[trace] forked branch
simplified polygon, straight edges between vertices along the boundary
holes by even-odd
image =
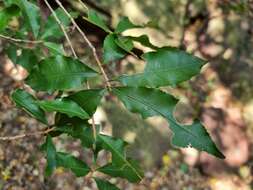
[[[109,81],[109,79],[106,73],[103,68],[102,64],[97,54],[96,48],[95,48],[86,35],[77,24],[73,18],[68,12],[59,0],[55,0],[56,2],[61,8],[65,13],[71,20],[72,23],[76,28],[90,48],[91,49],[96,62],[101,72],[106,83],[107,88],[111,91],[111,85]]]

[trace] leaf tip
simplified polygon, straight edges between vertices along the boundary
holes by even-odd
[[[216,146],[215,149],[216,147],[216,152],[212,154],[215,156],[220,159],[226,159],[226,157]]]

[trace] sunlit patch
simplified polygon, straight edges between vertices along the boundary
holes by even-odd
[[[136,133],[129,131],[125,133],[127,134],[124,135],[124,139],[126,142],[133,143],[135,141],[136,137]]]
[[[21,81],[25,79],[27,77],[28,73],[24,68],[19,65],[15,65],[10,59],[6,59],[4,66],[4,73],[14,79],[14,80]]]
[[[233,54],[233,50],[229,48],[227,49],[226,50],[223,55],[223,57],[225,60],[229,60],[232,56]]]

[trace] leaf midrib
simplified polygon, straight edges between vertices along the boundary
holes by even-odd
[[[80,172],[85,172],[87,173],[91,170],[87,167],[89,166],[82,167],[74,166],[70,165],[72,166],[65,165],[67,164],[62,164],[62,167],[65,167],[71,170],[78,170]]]
[[[100,137],[110,148],[116,152],[119,156],[126,164],[123,165],[128,165],[134,172],[138,177],[141,181],[142,179],[142,177],[139,173],[131,164],[131,163],[128,162],[127,159],[126,159],[116,150],[108,143],[104,140],[103,140],[104,139]]]
[[[32,115],[38,118],[39,119],[43,119],[40,117],[44,117],[38,113],[38,114],[31,111],[39,111],[40,113],[41,109],[40,111],[38,107],[38,110],[35,110],[30,107],[30,105],[26,104],[22,101],[21,102],[21,98],[20,96],[18,97],[16,96],[15,100],[21,107],[22,105],[22,109]],[[31,99],[31,101],[32,105],[36,105],[35,102],[35,100]]]
[[[145,70],[142,72],[131,75],[123,75],[119,77],[121,78],[126,78],[134,76],[139,76],[141,77],[142,75],[154,73],[162,73],[172,71],[177,71],[188,67],[193,65],[195,64],[188,64],[187,66],[174,68],[162,69],[156,69],[150,70],[152,69],[147,70],[143,69]]]
[[[167,117],[159,111],[158,111],[149,104],[145,102],[143,102],[136,98],[132,97],[128,95],[126,96],[138,102],[142,103],[147,106],[150,106],[153,110],[154,111],[158,113],[169,120],[169,121],[173,123],[177,126],[185,131],[187,132],[185,133],[188,133],[193,136],[193,137],[198,139],[199,137],[197,136],[189,130],[188,130],[185,128],[176,123],[175,121],[170,118]],[[197,141],[195,141],[198,145],[199,143],[199,146],[204,148],[205,149],[206,149],[205,145],[202,144]],[[176,133],[175,131],[174,133]]]
[[[44,106],[50,108],[48,109],[52,109],[56,111],[64,111],[65,114],[67,110],[68,114],[70,112],[73,116],[73,114],[80,117],[81,115],[83,117],[84,115],[78,113],[80,112],[71,111],[73,110],[69,111],[69,109],[59,108],[61,109],[55,109],[55,106],[47,104],[48,105],[41,105],[44,103],[39,102],[39,106],[40,104],[43,108]],[[84,113],[88,116],[89,116],[81,107],[80,108],[83,112]],[[83,119],[85,118],[81,118]],[[85,117],[86,119],[86,116]]]
[[[93,75],[94,73],[94,75],[97,73],[93,72],[73,72],[71,73],[67,72],[69,73],[60,74],[56,74],[48,76],[47,75],[47,79],[60,78],[64,78],[66,76],[70,77],[68,76],[71,75],[69,76],[75,75],[83,76],[88,75]]]
[[[193,137],[197,138],[199,137],[195,135],[195,134],[188,130],[183,127],[182,127],[175,122],[175,121],[170,118],[166,116],[162,113],[154,108],[153,106],[148,103],[144,101],[142,101],[137,98],[133,97],[129,95],[127,95],[127,97],[133,100],[143,104],[146,106],[150,107],[152,110],[158,113],[162,116],[166,118],[173,123],[181,128],[188,133],[190,133]],[[120,92],[117,88],[116,90]],[[201,143],[200,145],[202,145]]]

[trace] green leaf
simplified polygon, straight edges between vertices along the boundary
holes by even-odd
[[[99,168],[97,171],[98,171],[111,176],[114,177],[118,177],[126,179],[130,182],[135,183],[136,183],[140,182],[144,175],[139,165],[136,161],[129,158],[127,158],[128,165],[126,164],[121,166],[117,166],[112,163],[110,163],[104,166]],[[140,175],[135,175],[137,174],[133,172],[133,167],[139,174]],[[131,164],[131,168],[130,166]]]
[[[225,159],[225,157],[218,149],[212,140],[209,134],[202,124],[197,120],[196,119],[192,125],[181,125],[174,120],[170,119],[170,127],[172,130],[174,134],[172,138],[172,143],[177,146],[180,147],[193,147],[201,151],[205,151],[219,158],[224,159]]]
[[[43,109],[48,112],[54,112],[54,111],[66,114],[70,117],[74,117],[74,116],[78,117],[82,119],[87,119],[90,117],[78,104],[73,101],[66,99],[54,99],[56,100],[48,101],[37,101],[37,104]]]
[[[103,89],[93,89],[89,90],[83,90],[76,93],[72,94],[66,98],[73,100],[74,101],[81,107],[91,116],[94,114],[97,108],[97,107],[100,103],[101,99],[103,96],[105,92],[105,90]]]
[[[78,177],[84,176],[88,174],[90,172],[90,168],[87,165],[87,164],[73,156],[69,154],[60,152],[57,152],[56,157],[57,163],[57,167],[63,167],[69,169]]]
[[[95,142],[94,136],[91,124],[89,124],[87,120],[81,120],[80,118],[76,118],[76,117],[71,118],[64,114],[60,114],[58,113],[57,112],[55,125],[57,126],[56,132],[60,133],[60,134],[56,134],[57,136],[61,134],[62,133],[65,133],[71,136],[76,139],[78,139],[80,140],[83,147],[89,148],[93,149],[94,147],[93,145],[96,143],[95,150],[93,150],[96,157],[98,153],[102,148],[100,142]],[[97,130],[97,134],[100,130],[100,126],[96,125]]]
[[[72,126],[76,125],[81,127],[85,127],[89,124],[88,123],[87,119],[84,119],[84,120],[80,118],[76,117],[69,117],[67,114],[59,113],[60,112],[56,113],[55,120],[55,125],[60,127],[63,126]]]
[[[110,136],[103,135],[99,135],[98,137],[98,141],[101,141],[102,143],[103,148],[111,152],[112,154],[112,159],[114,164],[119,166],[124,164],[125,162],[125,158],[126,156],[125,151],[125,147],[127,144],[126,142],[120,139],[115,138]]]
[[[78,60],[68,57],[58,55],[58,56],[46,58],[47,59],[42,60],[38,66],[34,68],[26,80],[27,84],[31,86],[35,90],[47,91],[51,92],[57,90],[65,90],[82,87],[83,82],[85,82],[87,78],[93,77],[97,75],[97,72]]]
[[[99,190],[121,190],[118,188],[114,185],[109,182],[98,178],[94,178],[96,182],[97,186]]]
[[[17,58],[17,60],[15,64],[21,65],[24,68],[29,72],[33,69],[34,66],[38,64],[38,59],[33,50],[27,49],[22,49],[22,53]]]
[[[72,137],[80,140],[83,147],[92,148],[95,141],[94,140],[93,133],[91,125],[86,122],[88,121],[83,121],[78,123],[76,122],[71,125],[58,125],[58,127],[56,130],[61,132],[66,133]]]
[[[52,37],[53,38],[58,39],[63,37],[64,35],[64,34],[61,28],[57,22],[56,21],[53,15],[51,14],[48,19],[45,25],[43,32],[40,35],[42,36],[39,38],[44,39],[48,39]],[[55,10],[55,13],[61,22],[62,25],[66,28],[71,22],[71,21],[67,15],[64,12],[61,8],[59,8]],[[70,12],[70,15],[74,18],[75,18],[79,15],[73,12]]]
[[[92,148],[95,141],[94,142],[93,130],[92,132],[92,127],[88,122],[87,120],[83,120],[79,118],[73,117],[75,118],[71,118],[64,114],[57,113],[56,118],[57,118],[55,124],[56,126],[57,124],[57,128],[56,130],[61,132],[66,133],[74,138],[79,139],[81,142],[83,147]]]
[[[16,0],[5,0],[3,1],[4,5],[4,6],[8,7],[14,4]]]
[[[37,37],[39,33],[40,27],[40,11],[39,7],[38,7],[34,4],[26,0],[15,0],[14,3],[19,6],[22,11],[25,18],[28,22],[30,26],[35,38],[37,38]]]
[[[22,49],[20,55],[17,54],[18,48],[14,45],[10,45],[6,50],[8,56],[14,64],[20,65],[21,66],[27,70],[29,73],[32,70],[35,65],[37,65],[38,61],[37,55],[36,55],[34,50],[28,49]]]
[[[116,42],[117,36],[114,34],[110,34],[105,38],[103,46],[104,51],[103,58],[104,62],[107,63],[111,61],[115,61],[122,58],[126,55],[126,52],[121,48],[120,48]]]
[[[9,22],[12,18],[12,17],[20,15],[19,14],[20,10],[16,5],[12,5],[12,6],[5,8],[4,9],[0,11],[0,31],[4,30],[8,24]]]
[[[95,25],[99,27],[105,31],[109,33],[111,33],[110,29],[107,26],[100,16],[98,16],[98,15],[95,11],[91,10],[89,10],[88,14],[88,18],[83,18]]]
[[[117,79],[125,85],[132,86],[143,86],[158,87],[172,85],[174,86],[181,82],[188,80],[199,73],[201,68],[206,62],[203,60],[185,52],[174,48],[161,48],[154,52],[150,52],[143,55],[144,58],[147,62],[144,72],[132,75],[123,75]]]
[[[15,64],[16,64],[18,56],[17,54],[17,50],[18,50],[16,46],[15,45],[12,45],[8,46],[5,50],[5,51],[9,59]]]
[[[127,158],[126,155],[124,148],[125,148],[126,143],[120,139],[116,139],[109,136],[102,135],[98,135],[98,139],[101,143],[103,148],[111,152],[112,156],[112,163],[98,169],[98,171],[105,173],[114,177],[120,177],[125,178],[131,182],[139,182],[143,177],[143,173],[140,168],[136,162],[132,160]]]
[[[128,17],[123,17],[118,24],[115,30],[116,33],[121,33],[127,30],[135,28],[142,28],[143,26],[136,25],[131,22]]]
[[[126,37],[119,37],[115,39],[116,44],[121,48],[127,52],[131,52],[131,50],[132,50],[134,46],[132,40]]]
[[[158,47],[153,45],[150,41],[147,35],[143,35],[135,37],[131,36],[124,36],[127,38],[136,42],[138,42],[142,45],[155,50],[159,49]]]
[[[56,167],[63,167],[67,169],[69,169],[78,177],[87,175],[89,173],[90,169],[87,165],[87,164],[73,156],[69,154],[60,152],[56,152],[56,149],[53,143],[52,139],[50,135],[47,135],[46,141],[41,147],[42,150],[46,152],[47,156],[47,165],[45,173],[46,173],[46,176],[48,176],[52,175],[53,172]]]
[[[132,112],[141,114],[141,115],[144,119],[149,117],[166,114],[164,118],[172,118],[173,116],[173,110],[178,101],[177,99],[170,95],[157,89],[153,89],[144,87],[121,87],[117,88],[113,88],[113,93],[123,102],[127,109],[131,111]],[[159,114],[162,113],[164,114]]]
[[[52,54],[52,55],[56,55],[60,54],[61,55],[65,55],[64,48],[63,50],[63,45],[61,44],[59,44],[51,42],[44,42],[44,45],[49,49]]]
[[[148,88],[142,87],[122,87],[120,88],[114,88],[113,92],[124,104],[129,110],[135,113],[139,113],[145,118],[155,116],[162,116],[168,120],[170,124],[170,127],[174,134],[172,142],[175,146],[184,147],[191,146],[201,151],[205,151],[211,154],[220,158],[224,158],[224,156],[218,149],[212,140],[210,136],[204,127],[200,122],[196,122],[192,125],[187,126],[181,125],[174,120],[173,114],[173,110],[177,103],[177,101],[174,97],[159,90],[155,89]]]
[[[47,124],[47,122],[44,111],[36,104],[36,99],[30,94],[23,90],[19,89],[17,89],[17,90],[13,92],[11,96],[13,101],[15,102],[18,107],[22,108],[32,116],[39,120],[40,121],[45,124]]]
[[[52,175],[52,174],[54,170],[57,166],[56,157],[56,149],[53,143],[52,139],[50,135],[47,135],[46,141],[41,147],[42,150],[46,152],[47,158],[47,166],[45,172],[46,176],[48,176]]]

